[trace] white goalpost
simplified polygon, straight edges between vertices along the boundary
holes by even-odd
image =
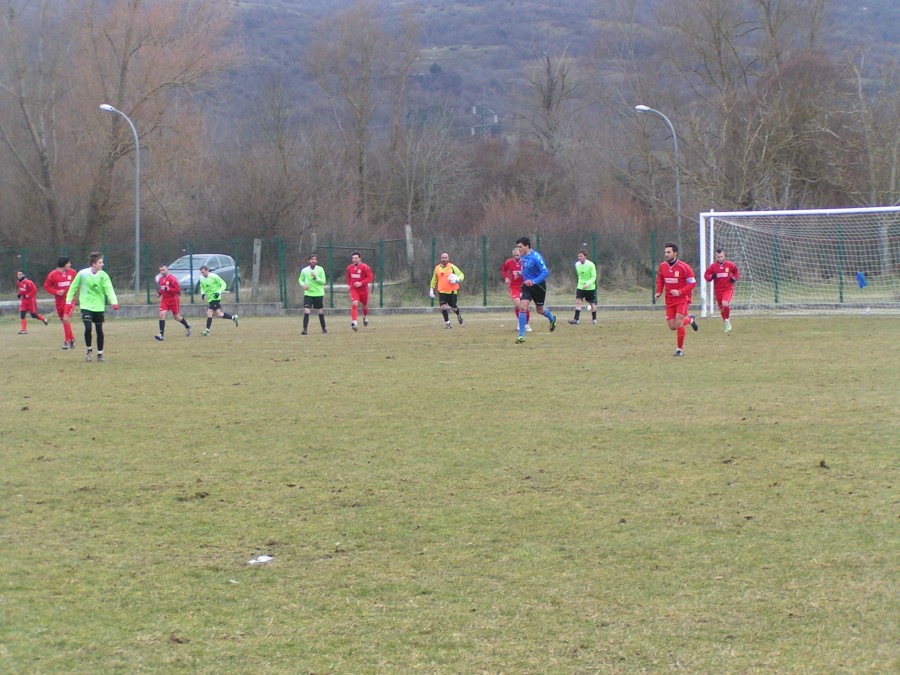
[[[778,312],[819,314],[826,313],[888,313],[900,311],[900,206],[845,209],[720,212],[710,211],[699,214],[700,270],[695,270],[701,289],[701,317],[715,316],[717,311],[711,285],[702,279],[703,272],[714,259],[716,249],[723,249],[727,258],[737,265],[740,277],[732,303],[733,309],[747,313]]]

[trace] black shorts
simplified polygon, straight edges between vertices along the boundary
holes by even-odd
[[[438,296],[439,300],[439,304],[443,305],[447,305],[452,308],[457,308],[457,297],[458,297],[456,293],[439,293]]]
[[[87,322],[91,322],[95,324],[103,324],[105,320],[104,313],[103,311],[94,311],[83,309],[81,309],[81,313],[82,321]]]
[[[324,309],[324,296],[304,296],[304,300],[303,304],[304,308],[313,309]]]
[[[212,311],[221,311],[221,302],[220,300],[216,300],[208,303],[208,309]]]
[[[546,283],[544,282],[543,282],[529,286],[524,284],[522,285],[520,300],[529,300],[534,302],[536,306],[542,306],[545,304],[546,294]]]
[[[591,304],[596,304],[596,289],[590,290],[580,289],[576,289],[576,299],[580,299],[588,301]]]

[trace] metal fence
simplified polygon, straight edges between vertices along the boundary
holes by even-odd
[[[463,305],[488,305],[505,298],[505,287],[499,271],[502,264],[511,255],[516,236],[504,235],[390,239],[366,242],[271,239],[231,239],[143,242],[139,269],[141,293],[134,297],[135,262],[133,242],[108,242],[96,247],[65,246],[60,250],[36,247],[0,248],[0,295],[13,300],[15,288],[15,270],[20,267],[40,287],[61,254],[70,258],[74,269],[86,268],[90,251],[100,251],[117,292],[126,302],[156,304],[155,278],[160,264],[167,264],[184,255],[225,254],[234,258],[241,271],[234,290],[236,302],[277,301],[285,308],[302,306],[302,292],[298,283],[299,272],[307,263],[308,254],[315,252],[328,277],[326,303],[332,307],[349,305],[344,273],[354,251],[358,251],[376,275],[369,303],[377,307],[420,306],[431,302],[426,293],[433,270],[444,250],[465,274],[460,301]],[[584,249],[597,266],[601,287],[646,288],[649,300],[662,245],[654,232],[643,243],[594,232],[571,232],[561,235],[529,234],[534,248],[542,253],[551,271],[549,288],[573,290],[576,278],[574,264],[578,250]],[[254,269],[254,241],[259,243],[258,269]],[[201,302],[201,298],[186,294],[185,302]]]

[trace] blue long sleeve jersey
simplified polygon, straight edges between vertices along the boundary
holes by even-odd
[[[521,269],[524,281],[530,280],[534,284],[538,284],[544,281],[549,275],[549,270],[541,254],[534,250],[521,258]]]

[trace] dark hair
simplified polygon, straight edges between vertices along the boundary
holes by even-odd
[[[355,251],[351,253],[351,258],[354,256],[360,256],[361,258],[361,254],[358,252],[360,251]]]
[[[66,265],[70,260],[69,258],[65,256],[61,256],[60,258],[59,256],[57,263],[57,267],[62,267]]]
[[[723,253],[724,253],[724,250],[721,248],[717,248],[715,251],[716,254]]]
[[[205,270],[209,271],[209,266],[204,264],[199,268],[201,271],[205,269]]]
[[[678,253],[679,249],[676,243],[668,242],[664,244],[664,249],[666,248],[670,248],[676,253]]]
[[[587,257],[587,252],[583,249],[578,251],[578,254],[582,254],[586,256],[584,257]]]
[[[522,244],[526,246],[531,247],[531,241],[529,237],[525,236],[521,237],[516,240],[516,244]]]
[[[103,259],[103,254],[100,252],[91,252],[89,256],[89,260],[91,265],[92,265],[98,261]]]
[[[315,258],[317,259],[317,254],[313,253],[309,255],[308,260],[312,260],[310,259]]]

